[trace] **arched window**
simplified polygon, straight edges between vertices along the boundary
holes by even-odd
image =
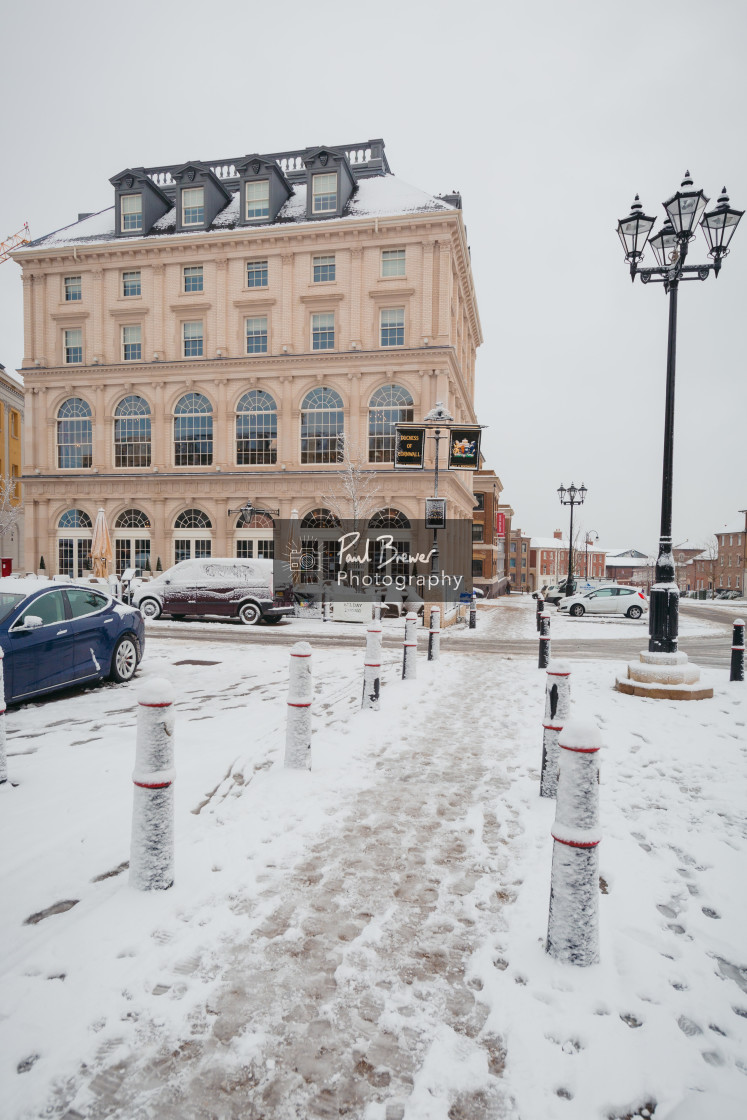
[[[301,405],[301,463],[334,463],[338,461],[339,439],[344,430],[344,415],[342,399],[336,391],[326,387],[318,387],[307,394]]]
[[[81,577],[84,571],[91,567],[90,554],[92,534],[92,521],[88,514],[76,507],[66,511],[59,519],[57,536],[58,552],[58,573],[75,578]]]
[[[213,424],[212,407],[209,401],[204,395],[191,392],[183,396],[178,402],[174,411],[174,450],[176,466],[212,466],[213,456]]]
[[[395,427],[397,423],[413,422],[413,399],[407,388],[394,384],[382,386],[373,393],[369,402],[369,462],[394,462]]]
[[[236,429],[237,465],[245,465],[272,464],[277,462],[277,405],[272,396],[263,390],[251,390],[243,395],[237,406]]]
[[[240,514],[236,522],[235,531],[235,555],[239,558],[259,558],[274,559],[274,520],[269,514],[254,512],[247,517],[244,513]]]
[[[383,529],[402,530],[411,528],[411,524],[408,518],[398,510],[391,508],[387,508],[378,511],[371,516],[369,523],[369,528],[374,529]]]
[[[115,522],[114,533],[116,572],[120,575],[127,567],[150,571],[150,522],[148,516],[142,511],[136,508],[130,508],[118,516]]]
[[[124,398],[115,409],[114,433],[115,455],[115,467],[131,468],[136,467],[149,467],[151,463],[151,420],[150,407],[145,399],[136,395],[131,395]]]
[[[184,511],[176,517],[174,524],[175,535],[174,542],[174,562],[178,563],[184,560],[207,558],[212,555],[212,543],[211,534],[212,524],[210,518],[201,510],[193,508]]]
[[[308,512],[302,519],[300,525],[301,529],[316,529],[337,528],[341,527],[340,519],[328,509],[321,507]]]
[[[63,402],[58,411],[57,424],[58,468],[77,469],[90,468],[92,464],[92,412],[87,402],[81,398],[73,397]]]

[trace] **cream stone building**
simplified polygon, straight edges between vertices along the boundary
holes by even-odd
[[[191,556],[272,555],[273,519],[234,513],[248,501],[288,519],[295,509],[303,527],[325,525],[323,496],[336,470],[341,433],[379,478],[381,523],[403,527],[423,520],[425,498],[432,493],[433,472],[393,470],[393,424],[398,420],[419,420],[440,400],[459,422],[474,423],[475,354],[482,338],[459,195],[433,196],[400,181],[390,171],[381,140],[343,147],[318,148],[175,166],[127,169],[112,178],[113,206],[16,250],[24,286],[26,431],[24,480],[27,566],[76,575],[85,567],[95,513],[103,506],[116,544],[116,566],[164,567]],[[440,488],[450,518],[472,520],[472,475],[443,471]]]

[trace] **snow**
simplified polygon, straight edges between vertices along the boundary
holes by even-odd
[[[612,689],[623,663],[571,660],[572,715],[592,719],[602,733],[599,868],[599,964],[584,969],[559,963],[545,953],[555,805],[538,792],[546,677],[533,658],[508,660],[487,652],[449,653],[446,631],[439,662],[420,660],[418,680],[402,681],[400,649],[383,648],[381,711],[360,711],[366,629],[340,625],[360,635],[360,650],[314,650],[313,770],[283,767],[289,647],[212,641],[196,623],[189,639],[163,638],[153,624],[139,679],[10,709],[7,717],[9,782],[0,788],[3,836],[2,981],[0,985],[0,1077],[4,1120],[46,1116],[179,1119],[350,1115],[365,1120],[454,1120],[608,1120],[654,1112],[655,1120],[742,1117],[747,1107],[747,900],[744,889],[747,690],[714,670],[715,698],[686,704],[625,697]],[[136,714],[141,681],[168,678],[175,692],[175,883],[170,890],[136,892],[127,883]]]
[[[390,174],[360,179],[341,220],[438,211],[454,211],[454,206],[423,191]],[[93,242],[116,240],[115,221],[115,210],[112,206],[90,217],[71,224],[38,239],[18,251],[21,261],[25,255],[35,255],[40,247],[51,248]],[[176,235],[176,211],[174,206],[156,222],[151,233],[132,240],[138,242],[165,235],[195,237],[201,234],[208,235],[216,230],[236,228],[239,220],[239,193],[234,191],[231,199],[216,217],[208,230],[191,230]],[[263,228],[283,224],[307,221],[306,202],[307,188],[305,184],[295,184],[293,193],[281,209],[274,223],[252,222],[252,228]]]

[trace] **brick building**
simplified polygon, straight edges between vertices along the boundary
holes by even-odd
[[[737,590],[744,593],[745,583],[745,559],[747,535],[747,514],[745,514],[745,522],[741,524],[736,522],[716,531],[718,543],[718,556],[715,568],[715,579],[714,584],[716,590]]]
[[[562,530],[555,530],[552,538],[532,537],[530,547],[530,581],[532,590],[550,584],[555,584],[567,577],[568,571],[568,541],[562,539]],[[573,574],[578,577],[604,578],[606,572],[604,551],[592,545],[587,546],[585,538],[582,544],[577,542],[573,554]]]
[[[329,515],[320,498],[337,466],[341,434],[379,480],[382,524],[404,534],[420,518],[432,486],[432,471],[393,472],[394,424],[422,418],[440,400],[460,423],[474,423],[475,356],[482,337],[459,195],[435,196],[409,186],[392,175],[381,139],[366,143],[125,170],[111,178],[114,206],[20,248],[12,255],[23,270],[25,343],[23,366],[27,411],[25,473],[27,563],[35,566],[43,553],[49,571],[77,575],[86,564],[96,510],[103,506],[114,537],[117,567],[170,565],[188,557],[273,555],[273,522],[230,513],[247,503],[279,511],[284,519],[297,509],[302,530],[323,528]],[[450,519],[472,520],[474,498],[470,473],[443,472],[442,487]]]
[[[505,539],[506,535],[506,507],[499,502],[503,487],[500,479],[492,469],[481,469],[472,475],[475,506],[473,513],[473,584],[484,592],[486,597],[492,598],[503,593],[507,584]]]
[[[17,508],[22,504],[23,498],[21,478],[22,472],[22,442],[24,407],[23,387],[7,373],[4,366],[0,363],[0,477],[14,486],[9,502],[10,506]],[[0,549],[2,556],[11,560],[14,571],[24,569],[24,539],[23,516],[22,512],[20,517],[0,538]]]

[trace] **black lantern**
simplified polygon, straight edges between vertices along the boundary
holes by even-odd
[[[729,243],[744,212],[737,211],[729,206],[729,198],[724,186],[715,209],[704,214],[701,225],[709,247],[709,255],[713,257],[718,265],[722,257],[727,255]]]
[[[632,205],[630,215],[618,222],[617,232],[625,252],[625,259],[631,262],[636,262],[642,258],[646,242],[655,223],[655,219],[644,214],[642,205],[637,194]]]
[[[689,171],[686,171],[680,190],[663,204],[676,234],[690,236],[694,231],[709,200],[702,190],[692,190],[693,184]]]
[[[671,268],[677,261],[680,255],[677,236],[670,221],[667,220],[655,237],[651,238],[649,243],[653,251],[659,267],[664,268]]]

